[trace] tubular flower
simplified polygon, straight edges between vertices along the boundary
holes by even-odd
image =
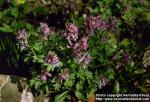
[[[75,24],[69,23],[67,24],[66,25],[66,31],[61,34],[68,42],[67,46],[68,48],[72,48],[74,44],[74,43],[78,38],[78,28]]]
[[[101,16],[89,16],[86,20],[85,26],[86,34],[89,36],[93,35],[94,32],[99,29],[107,29],[109,26],[107,22],[103,21],[100,17]]]
[[[123,56],[125,62],[128,63],[130,62],[131,56],[130,57],[129,53],[124,53]]]
[[[90,55],[87,53],[83,56],[83,61],[84,65],[88,65],[90,63],[91,59]]]
[[[25,29],[21,29],[23,30],[19,30],[17,33],[17,37],[16,37],[20,45],[21,49],[22,50],[26,50],[28,45],[27,37],[27,33]]]
[[[44,81],[47,81],[47,78],[51,78],[52,76],[52,74],[46,71],[41,71],[40,75],[40,79]]]
[[[58,56],[56,55],[58,54],[50,53],[49,53],[46,58],[45,61],[47,63],[51,64],[53,68],[56,67],[58,67],[60,64],[60,60]]]
[[[45,40],[47,40],[48,36],[54,31],[50,28],[49,28],[47,24],[42,22],[40,23],[40,27],[41,33],[42,33]]]
[[[69,24],[66,24],[66,27],[68,39],[70,39],[72,41],[76,41],[78,38],[78,27],[75,25],[71,23],[67,23]]]
[[[88,37],[82,37],[80,41],[74,44],[73,49],[75,55],[79,54],[81,51],[86,51],[88,47]]]
[[[77,62],[78,64],[83,63],[83,68],[87,68],[87,67],[89,64],[91,60],[91,58],[89,54],[88,53],[84,53],[82,57],[81,54],[78,58],[77,56]]]
[[[108,84],[109,81],[107,77],[105,76],[101,76],[100,79],[100,85],[102,86],[106,86],[104,85]]]
[[[88,37],[82,37],[81,40],[81,47],[83,50],[87,50],[88,46]]]
[[[66,67],[63,72],[63,73],[60,74],[60,78],[61,84],[65,79],[66,81],[69,77],[69,71]]]

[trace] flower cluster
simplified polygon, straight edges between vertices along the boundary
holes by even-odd
[[[68,42],[68,46],[70,49],[73,45],[73,41],[74,43],[78,38],[78,28],[75,24],[69,23],[67,24],[66,25],[66,31],[62,33],[62,36],[66,38]]]
[[[40,25],[40,30],[43,35],[44,39],[47,40],[49,35],[53,32],[53,29],[52,28],[48,28],[50,27],[45,23],[41,22]]]
[[[86,51],[88,47],[88,37],[82,37],[79,42],[76,42],[73,46],[73,51],[75,55],[77,55],[82,51]]]
[[[83,53],[83,55],[78,56],[77,59],[77,63],[81,63],[82,61],[83,65],[83,68],[86,69],[89,64],[91,60],[91,59],[90,55],[86,52],[87,53]]]
[[[101,16],[91,16],[87,17],[85,24],[85,28],[86,34],[90,36],[93,35],[94,32],[99,29],[107,29],[108,28],[108,24],[99,17]]]
[[[83,67],[87,67],[88,63],[89,65],[90,60],[90,56],[87,52],[88,46],[88,42],[89,36],[85,36],[78,38],[78,35],[79,31],[77,26],[71,23],[67,23],[69,24],[66,24],[66,32],[64,32],[63,31],[62,36],[65,37],[68,42],[68,46],[67,47],[72,49],[73,50],[73,54],[75,58],[77,61],[77,63],[81,63],[81,62],[83,63]]]
[[[91,16],[87,17],[85,24],[85,30],[87,35],[89,36],[93,35],[94,32],[99,29],[103,29],[108,30],[106,29],[110,28],[114,31],[115,30],[116,22],[115,18],[111,16],[109,20],[109,22],[103,21],[100,16]]]
[[[21,49],[22,50],[26,50],[28,45],[27,37],[27,33],[25,29],[21,29],[23,30],[19,30],[17,33],[17,39],[20,45]]]
[[[60,65],[60,60],[58,56],[57,55],[57,54],[51,52],[50,51],[46,57],[45,62],[52,65],[53,68],[61,66]]]

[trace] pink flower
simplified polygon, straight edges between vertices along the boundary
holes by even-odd
[[[84,65],[88,65],[90,63],[91,59],[90,55],[87,53],[83,56],[83,61]]]
[[[88,47],[88,37],[82,37],[80,41],[75,43],[73,46],[73,51],[75,55],[76,55],[82,52],[82,51],[86,51]]]
[[[77,42],[78,36],[78,28],[75,24],[69,23],[67,24],[66,25],[66,31],[61,34],[68,42],[67,46],[68,48],[72,48],[75,42],[76,40]]]
[[[88,37],[83,37],[81,40],[81,47],[83,50],[87,50],[88,46]]]
[[[86,68],[87,68],[87,67],[89,64],[91,60],[91,58],[89,54],[88,53],[84,53],[82,57],[81,54],[77,59],[77,63],[83,63],[83,67]]]
[[[43,73],[40,74],[40,79],[44,81],[48,80],[47,79],[47,76]]]
[[[63,37],[67,37],[67,33],[66,32],[62,32],[64,33],[61,33],[62,38]]]
[[[19,30],[17,33],[17,37],[16,37],[20,45],[21,49],[22,50],[26,50],[28,45],[27,37],[27,33],[25,29],[21,29],[23,30]]]
[[[69,39],[73,41],[76,41],[78,38],[78,28],[75,24],[69,23],[67,25],[66,23],[66,27],[67,33],[66,31],[68,38]]]
[[[74,55],[76,55],[80,53],[81,51],[81,47],[79,42],[78,42],[73,45],[73,49]]]
[[[102,86],[106,86],[104,85],[108,84],[109,81],[107,77],[105,76],[101,76],[100,79],[100,85]]]
[[[41,71],[40,75],[40,79],[44,81],[48,80],[47,79],[47,78],[51,78],[52,76],[52,74],[46,71]]]
[[[53,28],[49,28],[47,24],[42,22],[40,24],[40,29],[43,35],[44,39],[46,39],[47,41],[48,36],[53,32]]]
[[[50,53],[49,53],[46,58],[45,61],[45,62],[50,64],[54,67],[52,68],[57,67],[60,65],[60,60],[58,56],[56,55],[58,54]]]
[[[93,35],[94,32],[99,29],[107,29],[109,27],[108,23],[102,20],[100,16],[89,16],[86,20],[85,26],[86,34],[89,36]]]
[[[78,28],[75,24],[69,23],[67,25],[66,23],[66,28],[69,33],[78,33]]]
[[[61,83],[65,80],[67,80],[69,77],[69,71],[66,67],[63,72],[63,73],[60,74],[60,78],[62,79],[60,79]]]
[[[48,34],[50,31],[50,30],[47,24],[46,23],[42,23],[41,21],[40,26],[41,30],[44,34]]]
[[[125,62],[128,63],[130,62],[131,57],[129,53],[124,53],[123,56]]]

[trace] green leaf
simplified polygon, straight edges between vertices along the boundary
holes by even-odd
[[[10,10],[10,14],[16,18],[18,17],[18,9],[16,8],[11,8]]]
[[[108,76],[109,81],[110,80],[114,79],[114,74],[112,73],[111,72]]]
[[[73,82],[70,78],[69,80],[66,80],[64,84],[65,87],[70,88],[73,86]]]
[[[30,13],[32,9],[31,6],[27,5],[24,5],[24,11],[22,11],[26,14]]]
[[[87,79],[92,79],[93,77],[91,72],[87,71],[85,72],[86,76]]]
[[[63,92],[62,94],[58,95],[55,96],[54,102],[66,102],[64,100],[66,99],[68,95],[68,91]]]
[[[3,27],[0,27],[0,31],[5,32],[13,32],[13,28],[12,30],[9,25],[5,24],[3,24]]]
[[[0,13],[0,19],[4,18],[3,17],[3,13],[1,11]]]
[[[128,47],[130,45],[130,41],[128,39],[124,39],[120,44],[123,46]]]
[[[0,0],[0,4],[4,3],[5,0]]]
[[[59,83],[57,83],[54,85],[55,89],[55,90],[59,91],[59,90],[61,87]]]
[[[29,31],[33,30],[33,28],[31,24],[27,23],[26,22],[26,27]]]
[[[115,85],[113,92],[115,93],[119,93],[120,91],[120,85],[118,81],[117,82],[116,80]]]
[[[35,10],[36,13],[44,15],[48,14],[48,9],[47,9],[44,7],[37,7]]]
[[[95,89],[91,89],[90,92],[87,93],[87,97],[88,97],[92,96],[95,91]]]
[[[142,92],[147,93],[147,92],[146,88],[142,87],[138,87],[140,88]]]
[[[76,98],[77,96],[79,100],[80,99],[85,100],[86,99],[82,93],[78,91],[75,92]]]

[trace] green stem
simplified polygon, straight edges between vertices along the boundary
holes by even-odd
[[[28,45],[29,50],[37,57],[37,56],[33,49]]]

